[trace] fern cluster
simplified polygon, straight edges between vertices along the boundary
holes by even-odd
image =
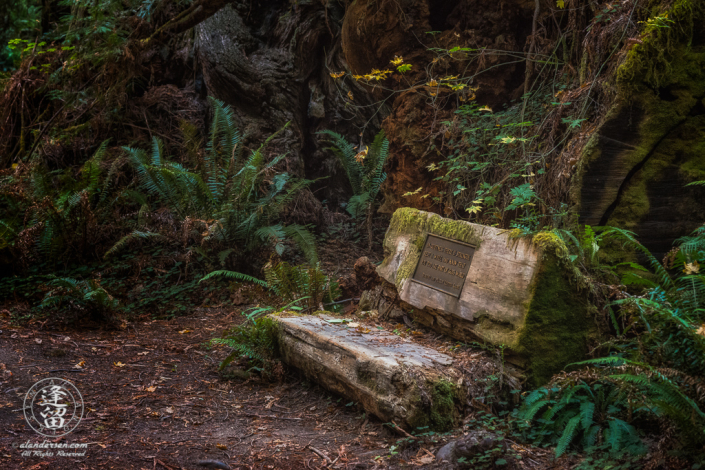
[[[525,400],[517,415],[520,419],[534,423],[532,434],[535,439],[557,445],[556,452],[559,456],[571,446],[589,450],[597,447],[612,452],[637,452],[640,448],[636,439],[637,420],[655,421],[664,418],[677,429],[681,445],[690,449],[701,447],[705,442],[705,379],[705,275],[699,268],[705,261],[705,228],[701,227],[689,236],[681,238],[662,264],[636,239],[635,233],[613,227],[585,227],[580,233],[553,230],[564,241],[570,252],[568,257],[589,274],[608,275],[632,289],[632,295],[622,291],[622,298],[611,303],[613,324],[617,337],[604,345],[609,349],[609,356],[572,364],[579,370],[556,378],[551,386],[534,391]],[[607,242],[621,244],[622,248],[639,253],[648,263],[649,269],[631,262],[611,266],[602,263],[598,251]]]
[[[112,318],[120,309],[120,303],[102,287],[98,279],[80,280],[72,278],[53,276],[47,285],[51,288],[45,295],[39,307],[45,309],[49,308],[56,309],[69,308],[87,314],[93,314],[103,318]]]
[[[555,452],[557,457],[566,452],[571,444],[589,451],[598,447],[607,448],[615,454],[626,450],[632,453],[643,453],[644,447],[635,428],[625,420],[629,406],[627,395],[619,388],[610,383],[597,382],[590,385],[583,381],[568,385],[547,387],[535,390],[524,399],[523,406],[517,411],[517,416],[520,420],[535,421],[537,425],[529,434],[537,444],[547,443],[556,446]]]
[[[241,357],[246,357],[250,364],[250,370],[266,373],[270,372],[271,367],[278,354],[278,341],[277,324],[271,318],[261,317],[234,327],[228,331],[224,337],[211,339],[211,343],[224,345],[232,350],[228,356],[222,361],[219,367],[221,371],[234,360]]]
[[[318,265],[312,266],[292,266],[286,262],[280,262],[273,266],[269,264],[264,268],[267,284],[274,293],[283,300],[289,302],[299,299],[306,299],[309,309],[320,309],[325,302],[333,302],[340,294],[337,283],[329,279],[322,271]]]
[[[279,215],[300,191],[309,185],[312,181],[292,179],[287,173],[277,173],[274,168],[285,156],[280,155],[268,161],[263,152],[264,147],[276,134],[269,137],[262,145],[247,156],[243,155],[240,135],[235,126],[232,110],[221,101],[210,97],[214,112],[209,141],[202,160],[196,169],[189,169],[166,158],[163,143],[154,136],[151,152],[136,148],[124,148],[137,174],[141,188],[148,197],[143,197],[140,213],[149,214],[151,210],[150,203],[167,207],[182,224],[184,242],[193,241],[192,249],[206,257],[215,255],[223,266],[231,255],[245,255],[270,245],[279,256],[285,251],[285,242],[288,238],[297,244],[312,263],[317,261],[314,237],[306,227],[294,224],[286,225],[279,222]],[[134,240],[157,236],[155,232],[139,227],[116,243],[108,254],[113,254]],[[169,233],[158,233],[168,239]]]
[[[9,247],[17,258],[25,261],[33,257],[52,263],[70,258],[82,258],[85,253],[95,250],[99,237],[97,227],[100,222],[107,219],[114,200],[113,187],[114,177],[121,160],[114,160],[106,175],[102,168],[107,152],[108,141],[104,141],[94,154],[81,168],[76,179],[70,170],[48,171],[43,165],[35,164],[29,174],[29,191],[19,193],[14,187],[13,176],[0,183],[0,191],[3,201],[10,209],[5,212],[7,217],[0,221],[0,247]]]
[[[339,134],[329,130],[319,132],[328,138],[331,145],[328,149],[338,158],[345,171],[353,190],[353,195],[348,202],[346,210],[354,217],[366,216],[366,223],[368,234],[368,243],[370,250],[372,243],[372,218],[375,201],[382,184],[387,176],[383,168],[389,153],[389,143],[386,138],[383,129],[378,133],[370,146],[363,150],[356,147]]]

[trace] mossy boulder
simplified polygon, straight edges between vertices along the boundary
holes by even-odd
[[[514,238],[509,232],[492,227],[443,218],[438,215],[403,207],[394,213],[384,241],[385,259],[377,270],[380,276],[396,287],[400,300],[411,309],[410,315],[418,322],[454,338],[464,341],[478,341],[506,348],[506,357],[509,362],[521,368],[532,385],[544,384],[568,363],[583,359],[588,350],[588,342],[598,334],[585,291],[579,288],[578,276],[566,260],[566,249],[560,239],[551,233],[542,233],[533,238]],[[465,281],[458,297],[431,288],[411,279],[418,264],[427,234],[437,235],[471,244],[476,247]]]
[[[586,145],[571,185],[571,193],[583,224],[616,226],[636,232],[642,243],[659,257],[670,250],[674,239],[686,234],[702,224],[705,211],[705,188],[696,186],[686,187],[688,183],[705,179],[705,39],[705,5],[691,0],[677,0],[670,5],[667,11],[653,11],[654,15],[666,15],[672,22],[667,29],[648,25],[642,35],[642,42],[633,46],[617,71],[614,86],[616,97],[605,117]],[[619,256],[620,247],[615,247],[612,256]]]

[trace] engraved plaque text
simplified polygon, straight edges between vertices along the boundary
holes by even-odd
[[[468,272],[475,248],[471,245],[430,234],[428,234],[416,269],[412,277],[413,281],[456,297],[459,297]]]

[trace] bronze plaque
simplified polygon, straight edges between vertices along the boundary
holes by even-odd
[[[476,247],[464,243],[430,234],[428,234],[416,269],[412,277],[413,281],[459,298]]]

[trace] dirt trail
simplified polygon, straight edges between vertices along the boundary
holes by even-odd
[[[0,425],[3,429],[0,445],[0,466],[4,469],[160,469],[195,469],[200,459],[222,460],[233,468],[268,468],[285,469],[320,468],[325,461],[309,447],[324,453],[341,468],[373,468],[375,455],[390,456],[385,449],[397,439],[377,421],[363,416],[363,411],[290,373],[279,384],[253,379],[248,381],[222,380],[215,369],[226,351],[210,349],[202,344],[232,324],[234,314],[215,309],[199,309],[189,317],[133,323],[124,331],[70,330],[60,332],[14,327],[3,319],[0,336],[0,361],[6,368],[0,383]],[[45,440],[29,428],[21,412],[26,391],[37,381],[49,377],[62,377],[74,383],[83,396],[86,414],[77,429],[58,442],[90,444],[85,457],[21,457],[21,450],[11,447],[28,441],[39,442]],[[82,362],[82,370],[74,367]]]

